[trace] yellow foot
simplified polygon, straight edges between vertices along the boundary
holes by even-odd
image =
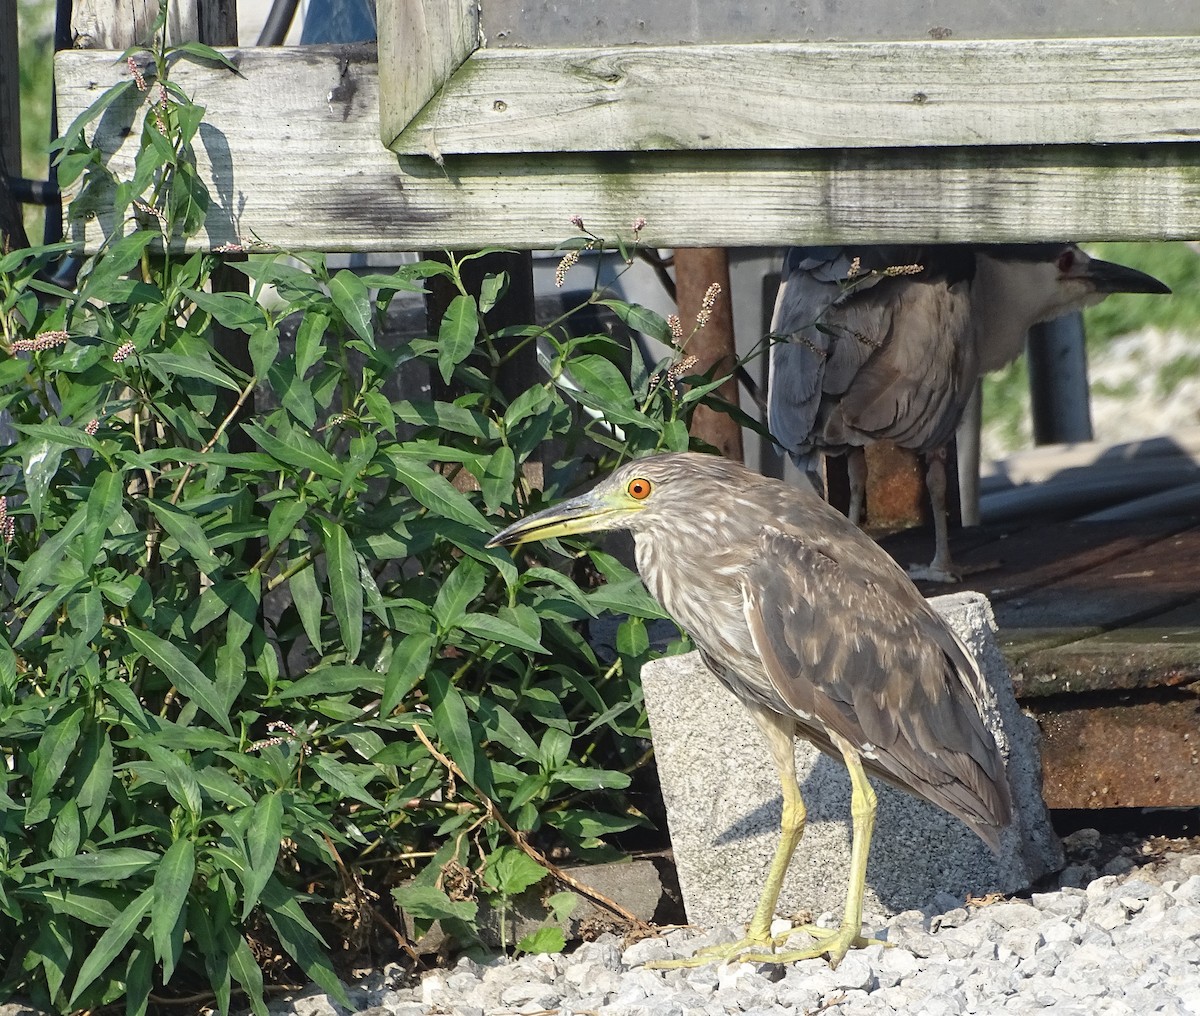
[[[678,959],[649,961],[645,966],[652,969],[666,969],[698,967],[711,963],[725,963],[738,959],[740,953],[756,950],[771,949],[775,942],[768,936],[763,938],[753,937],[746,937],[730,943],[721,943],[701,948],[691,956]]]
[[[851,948],[863,948],[876,944],[888,947],[893,944],[883,940],[864,937],[854,927],[844,926],[834,929],[828,929],[812,926],[800,926],[780,938],[784,939],[798,931],[802,931],[816,940],[813,945],[800,949],[765,952],[748,951],[739,957],[740,961],[785,964],[827,955],[831,969],[836,967]]]
[[[830,964],[834,969],[850,948],[864,948],[875,943],[888,947],[893,944],[879,939],[866,938],[848,928],[829,929],[813,925],[798,925],[777,936],[748,936],[737,941],[704,947],[691,956],[679,959],[651,961],[644,965],[649,969],[666,969],[698,967],[709,963],[758,962],[782,964],[823,955],[829,955]],[[794,935],[802,932],[817,940],[815,945],[798,950],[775,951]]]

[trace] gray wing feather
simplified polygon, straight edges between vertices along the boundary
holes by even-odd
[[[884,438],[923,452],[942,446],[951,438],[979,371],[970,340],[970,276],[958,271],[966,254],[930,248],[870,246],[862,248],[805,248],[792,252],[787,262],[773,317],[768,400],[768,428],[781,446],[794,455],[818,449],[836,452]],[[875,274],[888,267],[927,263],[921,274],[894,277]],[[853,277],[849,268],[857,255],[860,267]]]
[[[796,713],[800,727],[826,752],[832,749],[823,727],[864,750],[867,768],[956,815],[993,846],[1012,809],[1001,756],[978,711],[982,678],[966,650],[919,594],[886,577],[879,582],[877,562],[871,562],[872,580],[798,536],[768,527],[761,532],[756,563],[746,570],[743,585],[745,611],[755,648],[779,697]]]

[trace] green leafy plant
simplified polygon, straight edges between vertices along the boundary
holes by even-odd
[[[550,566],[560,558],[543,548],[514,554],[484,546],[501,521],[574,491],[628,455],[688,447],[687,416],[712,387],[708,379],[677,392],[679,350],[648,366],[635,346],[605,334],[573,335],[570,317],[491,333],[485,319],[508,285],[498,272],[469,292],[459,260],[425,261],[377,276],[330,270],[322,254],[185,252],[210,206],[190,148],[205,112],[168,80],[176,59],[224,60],[203,46],[131,52],[135,78],[112,88],[64,134],[57,157],[63,183],[81,178],[80,202],[112,227],[70,285],[46,275],[67,245],[12,252],[0,259],[0,407],[7,421],[0,468],[0,998],[19,993],[52,1011],[88,1010],[123,999],[127,1013],[207,984],[224,1013],[236,988],[263,1014],[263,960],[271,958],[279,976],[310,978],[340,996],[336,962],[386,935],[406,946],[396,904],[420,927],[433,920],[470,942],[480,900],[503,900],[544,876],[542,843],[582,858],[611,856],[606,838],[646,821],[623,792],[646,757],[638,668],[650,655],[645,620],[662,616],[635,576],[611,554],[581,539],[562,545],[575,577]],[[116,179],[88,141],[87,124],[119,101],[144,112],[133,178]],[[384,340],[388,309],[438,276],[455,292],[436,336]],[[509,400],[497,378],[526,343],[543,342],[548,370]],[[596,292],[587,300],[669,343],[672,329],[653,313]],[[624,613],[611,654],[593,649],[586,626],[605,610]],[[227,263],[246,278],[246,291],[219,291],[213,276]],[[562,945],[549,930],[517,943],[525,951]]]

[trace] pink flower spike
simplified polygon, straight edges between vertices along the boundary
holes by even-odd
[[[570,220],[571,224],[580,230],[584,230],[584,221],[580,215],[573,215]]]
[[[114,353],[112,357],[113,362],[118,364],[121,363],[135,352],[135,346],[130,340],[120,345]]]
[[[137,86],[140,91],[145,92],[148,86],[144,77],[134,57],[132,55],[127,58],[128,66]]]

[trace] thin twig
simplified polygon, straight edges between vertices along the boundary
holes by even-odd
[[[217,427],[211,438],[200,450],[200,454],[205,454],[213,448],[228,426],[244,405],[257,384],[257,377],[252,377],[246,387],[243,389],[233,407]],[[195,467],[196,463],[189,463],[169,500],[169,504],[176,505],[186,483]]]
[[[466,777],[456,763],[438,750],[418,724],[414,724],[414,731],[433,757],[472,789],[484,804],[490,817],[496,820],[519,848],[536,862],[544,867],[559,881],[635,926],[639,930],[649,930],[650,926],[630,911],[592,887],[570,875],[530,844],[524,834],[509,823],[495,803]]]

